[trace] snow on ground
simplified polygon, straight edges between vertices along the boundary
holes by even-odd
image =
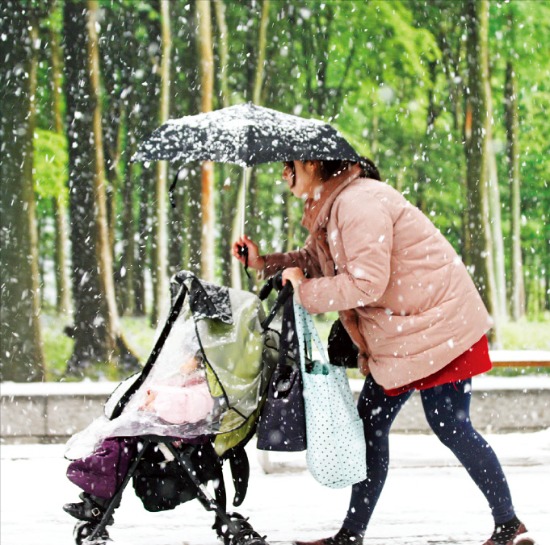
[[[420,545],[444,543],[467,545],[481,545],[492,531],[492,521],[485,501],[465,472],[432,435],[408,435],[392,434],[392,462],[388,480],[367,534],[366,545]],[[77,499],[78,489],[65,478],[66,462],[63,458],[63,445],[1,445],[0,503],[1,545],[57,545],[74,543],[71,536],[74,520],[60,509],[62,504]],[[274,473],[267,474],[262,470],[259,453],[251,443],[248,448],[252,467],[248,496],[238,511],[248,517],[257,531],[268,536],[269,542],[288,542],[293,540],[326,537],[338,529],[346,510],[349,491],[327,489],[317,484],[305,469],[304,454],[269,454],[269,461]],[[550,545],[550,429],[536,433],[491,435],[486,436],[503,462],[518,513],[538,540],[538,545]],[[129,487],[115,516],[115,525],[109,530],[116,545],[219,545],[212,528],[213,518],[196,500],[163,513],[147,513]]]

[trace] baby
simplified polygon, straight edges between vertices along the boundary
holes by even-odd
[[[207,417],[213,409],[214,401],[209,390],[204,370],[202,354],[198,352],[182,364],[180,368],[180,374],[162,384],[154,384],[147,388],[145,402],[141,405],[140,410],[152,412],[165,421],[172,424],[195,423]]]
[[[90,455],[84,458],[72,461],[67,471],[68,479],[82,489],[81,502],[64,504],[64,510],[77,519],[95,523],[99,522],[109,501],[115,494],[128,470],[131,460],[135,454],[138,441],[133,437],[111,437],[103,440],[98,448]],[[205,419],[210,415],[214,406],[214,401],[208,388],[202,355],[199,351],[180,366],[179,373],[161,383],[151,384],[146,391],[145,399],[138,410],[152,413],[167,423],[179,425],[188,423],[193,424]],[[108,524],[112,524],[112,517]]]

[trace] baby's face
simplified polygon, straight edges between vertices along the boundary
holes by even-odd
[[[189,374],[195,370],[198,366],[198,362],[196,358],[195,357],[191,357],[185,362],[181,365],[180,369],[181,373],[185,375]]]

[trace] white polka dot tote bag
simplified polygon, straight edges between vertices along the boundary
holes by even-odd
[[[309,471],[320,484],[333,488],[342,488],[367,479],[366,448],[362,422],[358,414],[350,387],[345,368],[330,364],[311,317],[302,306],[294,302],[296,326],[300,350],[300,365],[302,374],[306,424],[307,446],[306,459]],[[320,356],[320,360],[313,360],[313,365],[306,366],[306,354],[311,354],[311,342],[313,338]]]

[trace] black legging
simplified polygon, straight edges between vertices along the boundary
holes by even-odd
[[[511,519],[515,514],[508,485],[500,464],[493,450],[472,426],[469,415],[471,395],[471,379],[429,388],[420,392],[424,411],[429,425],[441,442],[453,452],[485,496],[489,504],[496,524],[501,523]],[[389,463],[389,432],[395,418],[402,407],[411,395],[411,391],[395,396],[387,396],[382,388],[369,376],[365,381],[358,403],[359,413],[363,421],[367,446],[367,479],[353,486],[349,509],[343,527],[358,533],[364,534],[382,490],[386,479]]]

